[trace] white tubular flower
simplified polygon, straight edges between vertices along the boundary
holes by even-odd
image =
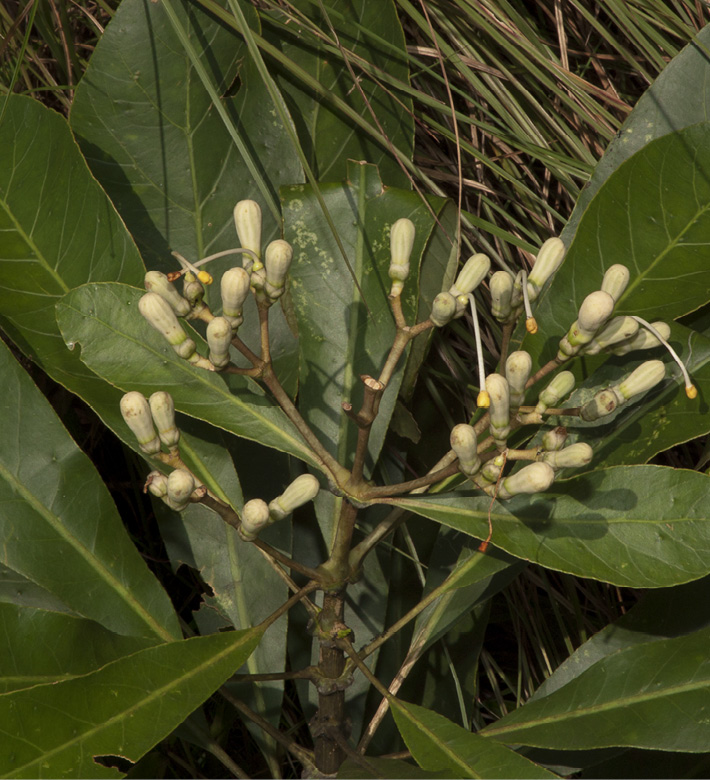
[[[221,280],[222,316],[230,322],[232,328],[236,331],[243,321],[243,307],[250,290],[250,275],[243,267],[233,267],[224,273]]]
[[[508,381],[502,376],[498,374],[491,374],[486,377],[486,390],[490,399],[489,415],[490,419],[490,431],[498,448],[505,449],[506,441],[510,431],[510,397]]]
[[[532,360],[529,354],[525,351],[515,351],[510,354],[506,362],[506,377],[508,382],[510,393],[510,413],[515,414],[524,401],[525,391],[525,386],[529,378],[532,367]]]
[[[620,316],[612,319],[594,338],[584,349],[584,353],[590,355],[598,354],[602,350],[623,341],[633,338],[639,330],[639,325],[631,316]]]
[[[392,225],[390,233],[390,245],[391,259],[388,274],[393,281],[390,293],[391,299],[400,296],[410,270],[410,258],[415,236],[415,226],[407,217],[398,220]]]
[[[215,317],[208,323],[206,331],[206,337],[209,347],[209,358],[212,364],[218,369],[224,368],[230,361],[230,346],[232,338],[232,328],[228,319],[224,317]]]
[[[544,453],[542,457],[542,462],[549,464],[553,469],[570,468],[578,468],[586,465],[590,463],[593,457],[593,451],[590,445],[582,442],[578,442],[558,451],[552,451]]]
[[[657,337],[644,328],[639,330],[636,336],[626,341],[615,344],[611,350],[611,353],[617,356],[622,356],[632,351],[650,349],[662,346]],[[671,329],[667,323],[660,321],[650,323],[659,334],[666,340],[670,337]]]
[[[448,292],[441,292],[434,299],[430,316],[431,320],[436,327],[442,327],[451,321],[456,313],[457,306],[456,299]]]
[[[265,252],[265,279],[264,290],[271,301],[277,300],[285,291],[286,277],[292,261],[293,252],[291,245],[284,240],[278,239],[268,245]]]
[[[287,487],[283,494],[271,501],[268,507],[270,516],[270,523],[283,519],[297,508],[309,501],[313,500],[319,491],[320,487],[318,480],[315,476],[309,474],[305,474],[300,476]]]
[[[566,250],[564,243],[558,237],[552,237],[545,242],[540,249],[532,269],[528,275],[527,290],[530,301],[536,300],[542,288],[549,278],[558,270],[564,259]]]
[[[512,312],[511,302],[513,290],[513,279],[509,273],[505,271],[497,271],[492,276],[489,283],[490,287],[491,301],[491,312],[494,318],[500,322],[504,323],[508,320]]]
[[[190,497],[195,488],[194,476],[184,469],[176,469],[168,476],[166,504],[176,511],[181,511],[185,509],[190,501]]]
[[[148,454],[154,454],[160,451],[161,447],[160,440],[156,434],[153,424],[149,403],[141,393],[133,391],[124,395],[120,402],[120,410],[124,420],[135,436],[142,451]]]
[[[191,308],[189,301],[182,296],[174,285],[170,282],[165,274],[157,271],[150,271],[145,274],[144,284],[146,291],[155,293],[159,295],[171,306],[178,316],[185,316],[190,312]]]
[[[570,394],[574,387],[575,383],[574,375],[569,371],[562,371],[557,374],[540,394],[538,402],[535,409],[536,413],[541,414],[546,411],[549,407],[556,407],[562,399],[566,398]]]
[[[155,470],[149,473],[146,479],[144,491],[147,490],[154,496],[162,499],[167,496],[167,489],[168,477],[159,471]]]
[[[564,447],[568,434],[567,429],[562,426],[557,426],[557,427],[545,433],[542,437],[542,447],[544,451],[551,452],[560,450]]]
[[[666,370],[665,364],[659,360],[651,360],[643,363],[639,366],[628,376],[620,383],[613,388],[622,398],[626,401],[634,396],[645,392],[653,387],[664,379]]]
[[[616,264],[609,267],[605,273],[602,281],[601,290],[608,293],[613,299],[616,304],[625,290],[628,284],[630,276],[628,268],[620,264]]]
[[[599,290],[587,295],[580,308],[577,320],[560,342],[557,358],[562,361],[577,354],[581,348],[591,342],[597,332],[611,316],[614,306],[614,299],[606,292]]]
[[[254,200],[242,200],[236,204],[233,212],[235,225],[241,247],[254,253],[257,258],[261,259],[261,238],[262,218],[260,206]],[[243,261],[245,270],[249,272],[255,259],[252,255],[245,253]]]
[[[452,430],[450,436],[450,444],[452,449],[458,458],[460,471],[466,475],[470,476],[477,472],[480,467],[481,462],[477,452],[477,437],[474,428],[467,424],[458,424]]]
[[[253,541],[261,530],[269,524],[269,508],[265,501],[261,499],[252,499],[245,504],[242,511],[241,524],[239,528],[239,534],[244,541]]]
[[[490,260],[485,254],[478,253],[471,256],[467,261],[459,273],[454,284],[448,291],[455,298],[462,296],[466,296],[475,290],[488,273],[491,265]],[[467,297],[464,306],[468,305]]]
[[[534,462],[524,467],[519,471],[502,480],[498,495],[499,499],[508,499],[519,494],[531,494],[543,492],[549,488],[554,481],[555,473],[553,469],[549,464],[542,462]]]
[[[175,424],[175,411],[173,398],[170,394],[164,391],[159,391],[152,394],[149,399],[150,411],[161,441],[169,448],[173,448],[177,446],[180,438],[180,433]]]
[[[178,321],[175,313],[170,305],[159,295],[151,291],[142,296],[139,302],[139,311],[153,328],[159,332],[171,345],[177,354],[182,358],[189,359],[195,352],[195,343],[187,335]]]

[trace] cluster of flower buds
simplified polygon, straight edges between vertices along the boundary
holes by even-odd
[[[149,473],[145,485],[145,489],[158,498],[175,511],[181,512],[187,507],[192,499],[196,500],[205,494],[205,487],[197,486],[193,475],[185,469],[177,468],[167,476],[157,470]]]
[[[309,474],[304,474],[295,479],[286,489],[283,493],[268,504],[261,499],[252,499],[244,504],[239,532],[244,541],[253,541],[262,529],[275,522],[284,519],[297,508],[314,499],[320,488],[317,478]]]
[[[490,260],[486,254],[478,253],[471,256],[466,262],[456,278],[455,282],[449,289],[438,294],[433,301],[430,319],[436,327],[442,327],[447,324],[453,319],[463,316],[469,304],[470,296],[488,274],[490,270]]]
[[[140,392],[132,391],[123,396],[120,403],[120,409],[124,420],[135,436],[142,451],[152,455],[161,451],[161,442],[171,451],[175,451],[178,445],[180,433],[175,424],[175,412],[173,399],[167,392],[161,391],[153,393],[148,400]]]

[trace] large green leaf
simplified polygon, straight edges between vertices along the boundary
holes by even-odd
[[[3,749],[0,753],[0,773],[6,778],[83,777],[118,778],[120,773],[93,760],[98,756],[120,755],[135,761],[166,736],[217,689],[247,658],[261,637],[261,631],[255,629],[184,640],[153,647],[118,660],[86,676],[18,691],[0,697],[0,721],[3,725]]]
[[[553,778],[557,776],[522,756],[475,733],[470,732],[432,711],[392,698],[390,702],[396,723],[413,757],[422,769],[435,771],[448,770],[454,771],[457,778]]]
[[[321,182],[339,181],[347,176],[347,160],[361,160],[377,165],[383,180],[388,185],[409,187],[409,179],[384,143],[378,144],[354,127],[352,122],[330,104],[328,99],[312,95],[306,85],[279,65],[277,69],[281,91],[290,107],[300,139],[315,177]],[[411,97],[393,94],[375,80],[364,77],[358,67],[359,89],[339,57],[327,49],[321,38],[311,37],[301,28],[290,25],[278,28],[274,36],[285,56],[296,66],[317,80],[330,95],[342,101],[368,121],[372,121],[371,110],[376,115],[379,128],[392,145],[411,158],[414,134],[414,116],[411,110]],[[342,46],[363,59],[369,69],[378,68],[407,85],[409,76],[403,32],[392,0],[373,3],[366,0],[298,0],[292,5],[321,30],[328,30],[331,23]]]
[[[0,689],[2,693],[87,674],[121,657],[132,654],[154,644],[152,640],[131,636],[122,636],[109,631],[93,621],[65,614],[9,604],[0,604]]]
[[[88,458],[78,449],[43,396],[3,344],[0,348],[0,405],[5,426],[0,442],[0,527],[3,540],[0,562],[52,593],[71,609],[118,633],[171,640],[181,636],[177,619],[167,596],[149,570],[130,540],[107,490]]]
[[[138,390],[147,395],[157,390],[166,390],[171,393],[178,410],[238,435],[287,452],[313,465],[319,465],[294,427],[279,408],[266,398],[257,386],[243,377],[231,376],[228,383],[222,376],[196,368],[179,358],[165,340],[148,325],[138,312],[138,301],[143,293],[139,290],[119,284],[84,285],[71,293],[58,306],[58,321],[66,342],[72,345],[81,344],[81,359],[105,379],[123,390]]]
[[[708,715],[708,696],[710,692],[710,660],[707,652],[710,630],[706,628],[689,635],[635,646],[602,659],[571,682],[548,696],[525,705],[483,730],[484,734],[510,744],[521,744],[570,750],[617,746],[630,746],[674,751],[705,752],[710,738],[710,719]]]
[[[397,759],[383,759],[367,757],[365,763],[351,759],[345,760],[338,773],[338,777],[354,780],[358,778],[379,778],[386,780],[402,778],[402,780],[411,780],[415,779],[430,780],[434,778],[453,778],[458,776],[450,771],[436,772],[426,771],[411,763]]]
[[[546,494],[524,495],[494,504],[491,514],[494,544],[511,554],[556,570],[630,587],[661,587],[695,580],[710,572],[710,521],[706,499],[710,485],[710,479],[704,474],[655,466],[620,466],[597,471],[557,483]],[[479,538],[487,536],[490,498],[467,492],[457,492],[444,496],[421,496],[391,499],[387,501]]]
[[[535,313],[540,329],[537,335],[525,339],[525,347],[544,361],[553,356],[559,341],[576,317],[579,306],[586,295],[599,288],[605,270],[615,263],[625,264],[631,272],[630,284],[617,302],[616,314],[634,314],[650,320],[677,318],[702,306],[710,296],[710,266],[706,259],[710,233],[710,123],[702,123],[661,138],[647,145],[619,167],[603,185],[584,213],[565,261],[556,274],[553,283],[541,294]]]

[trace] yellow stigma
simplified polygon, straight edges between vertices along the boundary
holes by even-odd
[[[477,399],[477,406],[480,408],[490,408],[490,397],[488,392],[484,390],[479,393]]]
[[[526,319],[526,330],[531,334],[535,334],[538,330],[538,326],[536,321],[534,317],[530,317]]]
[[[687,385],[685,389],[687,397],[690,399],[694,399],[697,397],[698,393],[696,386],[692,384]]]
[[[197,277],[200,282],[206,285],[210,285],[213,281],[213,277],[206,271],[203,270],[198,273]]]

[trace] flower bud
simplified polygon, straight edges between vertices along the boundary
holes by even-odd
[[[120,402],[120,409],[124,420],[135,436],[142,451],[148,454],[154,454],[160,451],[161,447],[160,440],[155,432],[149,404],[145,397],[139,392],[133,391],[124,395]]]
[[[456,298],[460,296],[466,296],[474,290],[478,286],[488,273],[490,269],[490,259],[484,254],[478,253],[471,256],[467,261],[459,273],[453,286],[449,289],[449,293]]]
[[[275,301],[284,293],[286,277],[293,258],[293,251],[291,245],[286,241],[279,239],[268,244],[265,253],[265,284],[264,289],[270,300]]]
[[[193,476],[187,471],[183,469],[176,469],[168,476],[167,487],[167,497],[166,502],[170,507],[176,511],[181,511],[185,509],[189,503],[190,497],[195,488],[195,482]]]
[[[224,273],[221,280],[222,316],[229,321],[234,331],[243,323],[243,305],[249,293],[250,285],[249,273],[242,267],[234,267]]]
[[[167,496],[167,489],[168,477],[159,471],[155,470],[149,473],[146,479],[144,491],[146,490],[156,497],[163,498]]]
[[[599,328],[608,320],[614,309],[614,299],[607,293],[600,290],[592,293],[585,298],[580,308],[577,321],[571,327],[567,334],[560,342],[557,358],[561,360],[566,360],[579,352],[582,347],[591,342]]]
[[[650,349],[661,346],[661,342],[649,331],[644,328],[640,328],[635,336],[627,341],[618,343],[610,350],[613,355],[622,356],[630,352],[638,350]],[[666,341],[670,336],[671,329],[667,323],[661,321],[650,323],[660,334]]]
[[[489,488],[497,482],[505,463],[504,455],[499,455],[494,458],[486,462],[476,474],[472,477],[472,481],[479,487],[483,489]]]
[[[616,304],[627,287],[630,275],[628,269],[624,266],[620,264],[614,264],[608,268],[604,275],[601,286],[601,290],[609,294],[613,299]]]
[[[389,277],[393,280],[390,297],[394,298],[400,295],[410,270],[410,258],[415,236],[415,226],[407,217],[398,220],[392,225],[390,233],[390,241],[391,261],[388,272]]]
[[[269,524],[269,508],[265,501],[261,499],[253,499],[245,503],[242,511],[241,522],[239,529],[239,534],[244,541],[253,541],[264,527]]]
[[[468,476],[474,474],[480,467],[481,462],[478,456],[477,449],[477,437],[474,428],[467,424],[458,424],[452,430],[450,436],[450,444],[452,449],[458,458],[460,471]]]
[[[558,269],[564,260],[566,249],[564,243],[558,237],[552,237],[545,242],[540,249],[532,269],[528,277],[528,294],[530,301],[534,301],[538,296],[542,288],[547,281]]]
[[[611,414],[624,400],[612,389],[607,389],[599,392],[586,404],[580,408],[580,416],[582,420],[590,422]]]
[[[242,200],[236,204],[233,212],[235,225],[241,248],[247,249],[254,253],[257,258],[261,259],[261,231],[262,223],[261,210],[258,204],[252,200]],[[251,255],[244,253],[243,266],[248,273],[251,269],[255,258]]]
[[[549,464],[542,462],[534,462],[522,468],[502,481],[498,495],[499,499],[507,499],[519,494],[532,494],[542,492],[548,489],[554,480],[555,474],[553,469]]]
[[[562,371],[557,374],[540,394],[537,406],[535,412],[541,414],[550,407],[556,407],[562,399],[566,398],[571,392],[574,387],[575,383],[574,375],[569,371]]]
[[[232,328],[228,319],[224,317],[215,317],[208,323],[206,331],[206,337],[209,347],[209,359],[216,368],[224,368],[230,361],[230,346],[232,338]]]
[[[505,443],[510,431],[510,398],[508,382],[503,376],[494,373],[486,376],[486,389],[490,398],[489,416],[490,420],[490,431],[499,450],[505,448]]]
[[[525,392],[525,386],[531,373],[532,365],[532,360],[529,354],[525,351],[517,351],[511,353],[507,359],[506,364],[506,377],[508,382],[510,393],[510,406],[511,414],[515,414],[524,400]]]
[[[274,522],[282,519],[288,515],[300,506],[315,498],[320,488],[319,482],[315,476],[309,474],[305,474],[300,476],[287,487],[283,494],[270,502],[269,506],[270,522]]]
[[[153,292],[157,294],[167,302],[179,316],[185,316],[190,312],[191,308],[189,301],[182,296],[174,285],[170,282],[165,274],[157,271],[150,271],[145,274],[144,283],[145,289],[149,292]]]
[[[183,295],[187,300],[193,309],[202,308],[201,306],[205,293],[205,289],[202,283],[190,272],[186,272],[184,279],[183,290]]]
[[[647,391],[664,379],[666,370],[665,365],[661,360],[651,360],[643,363],[639,366],[628,376],[620,383],[613,388],[622,396],[624,400],[628,400],[634,396]]]
[[[177,446],[181,434],[175,424],[175,413],[174,402],[171,395],[164,391],[159,391],[152,394],[149,399],[150,411],[161,441],[165,445],[170,448]]]
[[[430,318],[436,327],[441,327],[449,323],[453,318],[456,312],[457,307],[456,300],[449,292],[441,292],[435,298],[433,302]]]
[[[578,442],[558,451],[552,451],[544,453],[542,457],[542,462],[549,464],[553,469],[568,468],[578,468],[586,465],[591,462],[593,455],[593,451],[590,445],[582,442]]]
[[[542,449],[549,452],[560,450],[564,447],[568,434],[567,429],[563,426],[558,426],[553,429],[546,432],[542,437]]]
[[[523,300],[522,283],[524,270],[520,270],[516,275],[513,282],[513,288],[511,298],[511,307],[514,309],[521,305]]]
[[[175,313],[170,305],[162,297],[155,293],[149,292],[142,296],[139,302],[139,311],[153,328],[163,335],[180,357],[188,360],[195,352],[195,343],[188,337],[178,321]]]
[[[609,324],[600,331],[584,350],[584,354],[593,355],[597,354],[602,350],[621,341],[627,340],[631,338],[639,331],[639,323],[630,316],[620,316],[612,319]]]
[[[513,279],[509,273],[505,271],[497,271],[492,276],[490,280],[491,308],[491,312],[494,318],[500,322],[505,322],[510,316],[512,311],[511,302],[513,287]]]

